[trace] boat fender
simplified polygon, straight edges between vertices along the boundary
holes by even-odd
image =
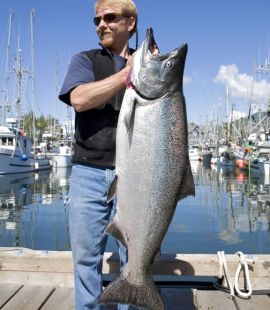
[[[22,154],[21,157],[22,162],[23,161],[27,161],[28,160],[28,156],[26,154]]]

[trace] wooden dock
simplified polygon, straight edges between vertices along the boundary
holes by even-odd
[[[262,295],[253,295],[248,300],[237,297],[232,299],[227,292],[216,290],[214,286],[219,272],[219,262],[216,254],[162,254],[160,258],[155,264],[153,271],[154,279],[159,288],[166,310],[193,310],[197,309],[204,310],[208,309],[217,310],[235,309],[252,310],[270,310],[270,255],[252,255],[254,260],[255,264],[249,267],[251,282],[254,291],[265,290]],[[74,310],[73,270],[71,252],[43,251],[37,251],[21,248],[0,248],[0,309],[7,310],[40,310]],[[104,285],[108,284],[112,277],[119,272],[119,267],[117,255],[110,253],[105,253],[103,266],[104,280]],[[227,262],[232,277],[238,265],[238,255],[226,255]],[[243,284],[244,280],[241,274],[240,288]],[[116,309],[116,306],[109,306],[108,310]]]

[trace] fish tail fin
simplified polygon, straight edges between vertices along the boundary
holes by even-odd
[[[134,283],[129,282],[128,278],[125,278],[121,273],[120,276],[108,285],[104,290],[99,300],[99,303],[104,304],[130,304],[134,305],[138,307],[142,307],[146,308],[150,310],[164,310],[163,302],[151,276],[147,276],[144,281],[140,284]],[[131,276],[133,272],[129,272],[129,276]]]

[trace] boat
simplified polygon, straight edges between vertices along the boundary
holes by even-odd
[[[250,159],[250,163],[251,173],[254,174],[261,174],[269,178],[270,174],[270,136],[269,132],[264,133],[263,131],[260,135],[258,140],[256,144],[256,150],[252,153],[252,157]]]
[[[253,147],[249,146],[245,146],[247,147],[240,147],[236,148],[233,152],[233,154],[235,158],[235,165],[242,170],[247,170],[249,166],[249,162],[252,155],[253,149]]]
[[[234,159],[229,157],[227,153],[222,153],[221,155],[217,156],[213,156],[211,160],[211,164],[219,166],[221,166],[234,167],[235,165]]]
[[[18,45],[13,66],[13,70],[12,81],[15,83],[9,87],[6,82],[3,93],[4,97],[2,109],[2,115],[0,127],[0,174],[8,174],[30,172],[50,169],[52,166],[51,160],[39,154],[36,154],[35,149],[32,145],[32,140],[21,128],[22,117],[21,112],[26,97],[27,87],[27,80],[29,72],[22,67],[22,51]],[[9,80],[9,70],[8,66],[9,62],[9,47],[7,50],[5,79]],[[9,21],[8,42],[10,42],[11,25],[13,17],[13,13],[11,11]],[[14,100],[9,101],[9,98],[14,91]],[[35,130],[33,130],[33,141],[35,141]],[[34,13],[32,10],[31,15],[31,25]],[[33,42],[31,42],[31,46],[33,46]],[[31,26],[31,33],[33,30]],[[33,67],[31,72],[33,73]],[[33,129],[35,125],[33,124]]]
[[[235,165],[235,158],[233,153],[228,145],[220,145],[217,149],[216,153],[212,156],[211,160],[211,164],[221,166],[234,167]]]
[[[49,132],[43,134],[42,138],[45,140],[44,151],[52,160],[53,166],[55,168],[65,168],[73,166],[71,161],[72,157],[72,136],[73,134],[71,108],[72,107],[66,106],[66,122],[60,133],[57,129],[54,124]],[[56,64],[56,102],[58,102],[59,84],[59,69],[60,55],[61,54],[57,53]],[[56,115],[60,112],[56,111]],[[56,107],[60,106],[56,104]]]
[[[202,164],[209,165],[211,164],[211,160],[213,155],[212,151],[209,149],[203,149],[203,147],[200,153],[200,159],[198,159],[204,163]]]
[[[200,153],[199,146],[195,145],[190,145],[189,150],[189,157],[190,161],[199,161],[201,158]]]
[[[72,165],[72,148],[70,139],[67,137],[60,139],[59,132],[55,131],[49,132],[45,132],[42,136],[42,141],[36,148],[38,153],[43,155],[46,156],[51,159],[53,168],[64,168],[71,167]]]
[[[39,157],[34,154],[33,151],[31,139],[25,135],[26,134],[22,131],[13,126],[16,121],[14,121],[11,126],[0,126],[0,174],[8,174],[28,172],[38,171],[50,169],[52,166],[52,161],[45,157]],[[7,120],[10,122],[12,120]]]
[[[255,173],[261,174],[268,177],[270,176],[270,160],[268,156],[261,156],[263,155],[259,156],[253,160],[251,160],[250,165],[251,169],[251,173]]]
[[[71,159],[72,157],[72,150],[69,146],[62,143],[58,146],[56,146],[51,149],[47,154],[47,156],[51,158],[53,167],[60,168],[67,167],[71,167],[72,165]]]

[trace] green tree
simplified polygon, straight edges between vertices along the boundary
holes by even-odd
[[[42,115],[39,117],[34,119],[33,114],[33,112],[29,112],[25,114],[24,114],[21,120],[21,127],[27,135],[33,139],[34,133],[34,123],[35,125],[35,137],[37,141],[41,141],[42,137],[45,132],[51,132],[56,139],[57,137],[57,132],[61,132],[60,128],[60,124],[59,120],[51,116],[45,117],[46,116]]]

